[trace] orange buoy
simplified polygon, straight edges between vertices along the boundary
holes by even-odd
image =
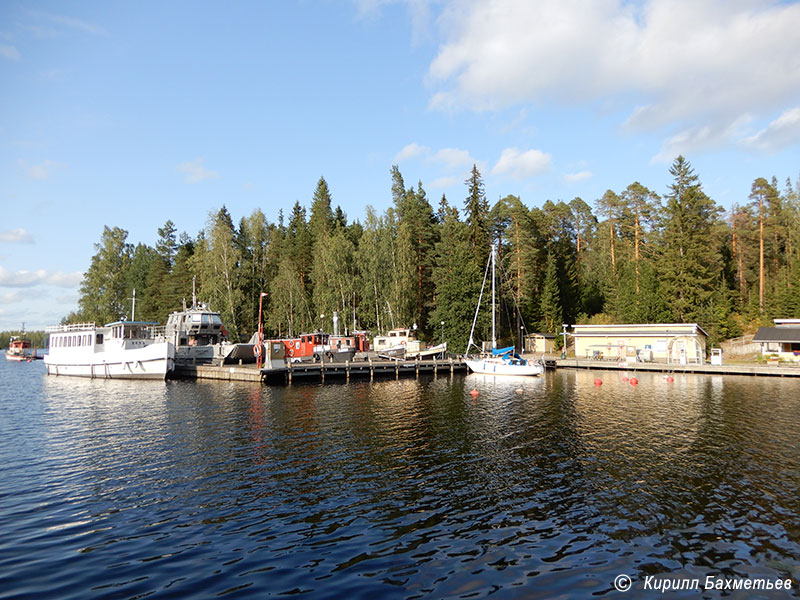
[[[666,376],[665,378],[666,382],[670,383],[674,382],[674,378],[671,376]]]
[[[473,397],[477,397],[479,394],[478,390],[476,389],[474,389],[470,391],[470,395]]]
[[[630,384],[633,385],[638,385],[638,379],[634,377],[630,379]]]
[[[594,380],[594,385],[597,386],[601,386],[603,382],[602,383],[602,379],[598,378],[597,378],[595,379]]]

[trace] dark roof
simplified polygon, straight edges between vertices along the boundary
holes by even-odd
[[[773,342],[796,343],[800,343],[800,327],[760,327],[753,338],[753,342]]]
[[[547,339],[554,339],[557,337],[556,334],[543,333],[537,332],[528,333],[526,337],[543,337]]]

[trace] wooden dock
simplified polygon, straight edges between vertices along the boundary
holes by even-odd
[[[174,378],[236,381],[275,384],[289,384],[296,382],[350,381],[350,379],[362,379],[413,377],[428,374],[437,375],[469,372],[462,357],[443,359],[417,360],[396,360],[376,359],[345,362],[312,362],[289,363],[277,367],[257,369],[255,365],[231,365],[177,364],[173,376]],[[720,375],[732,375],[786,377],[800,377],[800,366],[732,364],[721,365],[699,364],[682,365],[678,364],[601,361],[569,358],[565,359],[547,359],[547,369],[557,368],[638,372],[684,373]]]
[[[683,365],[679,364],[630,362],[621,362],[567,358],[556,360],[556,368],[569,368],[599,370],[610,370],[634,372],[693,373],[698,374],[729,375],[764,376],[779,377],[800,377],[800,366],[735,364],[712,365],[708,364],[691,364]]]
[[[358,361],[314,363],[310,362],[290,363],[277,367],[257,369],[255,365],[227,365],[177,364],[174,373],[175,378],[257,382],[274,384],[291,383],[298,381],[319,381],[324,383],[329,380],[348,381],[352,378],[360,379],[417,377],[421,374],[450,374],[467,371],[466,363],[460,358],[423,360],[396,360],[374,359]]]

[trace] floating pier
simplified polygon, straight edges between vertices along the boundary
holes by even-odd
[[[467,371],[466,363],[460,358],[446,358],[425,360],[396,360],[374,359],[340,362],[311,362],[285,363],[281,366],[257,369],[255,365],[225,365],[221,366],[198,364],[177,364],[173,376],[177,378],[259,382],[277,384],[301,381],[320,381],[324,383],[328,380],[348,381],[352,378],[367,379],[394,377],[417,377],[421,374],[450,374]]]
[[[719,365],[703,364],[645,363],[641,362],[621,362],[579,359],[560,359],[555,361],[557,368],[569,368],[599,370],[610,370],[632,372],[645,372],[684,373],[722,375],[768,376],[777,377],[800,377],[800,366],[730,364]]]

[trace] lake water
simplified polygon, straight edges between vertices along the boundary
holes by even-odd
[[[760,593],[760,597],[797,597],[800,566],[800,380],[680,375],[670,384],[659,374],[641,374],[635,387],[614,373],[562,371],[523,381],[459,375],[344,384],[273,387],[234,383],[93,381],[45,376],[42,363],[5,363],[0,366],[0,598],[184,598],[304,596],[314,598],[531,598],[662,597],[652,586],[715,577],[714,581],[792,580],[791,591]],[[669,597],[725,597],[731,592],[693,589],[670,593]],[[614,587],[620,575],[630,576],[632,588],[624,595]],[[759,598],[751,592],[734,592],[730,597]]]

